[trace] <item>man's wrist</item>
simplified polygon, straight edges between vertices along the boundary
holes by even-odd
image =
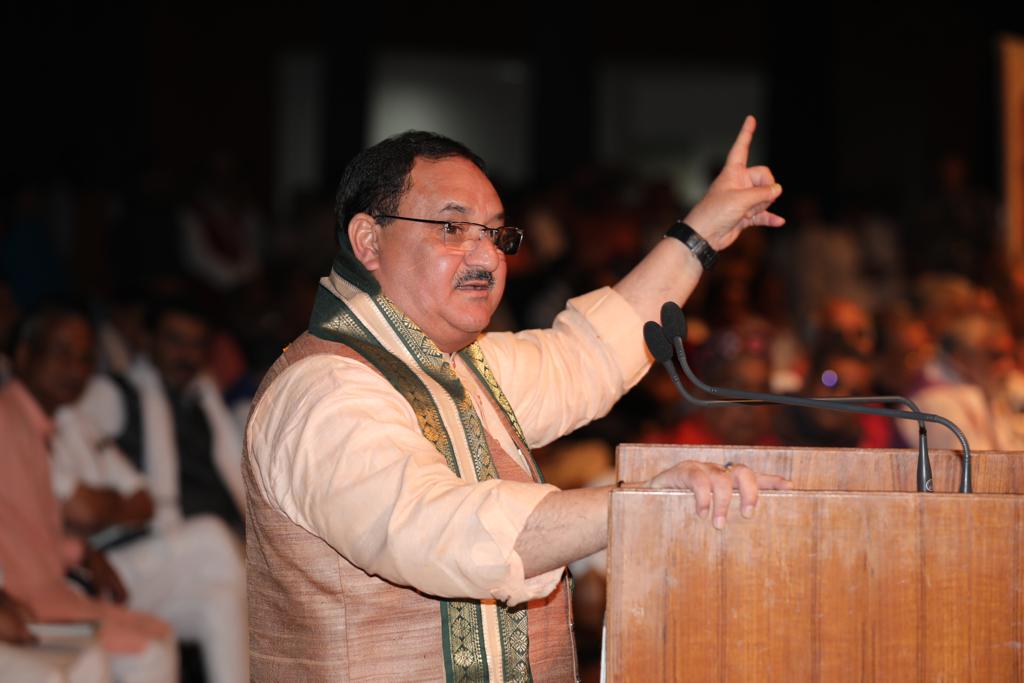
[[[682,218],[682,222],[688,225],[717,250],[719,250],[715,233],[715,218],[714,214],[707,210],[700,203],[692,209]]]
[[[704,271],[710,270],[714,264],[718,253],[696,230],[684,221],[677,221],[666,233],[666,238],[673,238],[683,243],[697,259]]]

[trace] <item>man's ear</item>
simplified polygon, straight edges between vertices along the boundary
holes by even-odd
[[[380,267],[379,246],[379,236],[376,222],[368,213],[357,213],[350,221],[348,227],[348,234],[355,256],[369,272],[375,271]]]

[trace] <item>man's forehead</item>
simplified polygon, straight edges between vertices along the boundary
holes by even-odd
[[[92,340],[92,327],[86,318],[75,313],[65,314],[59,313],[48,319],[41,320],[42,330],[40,337],[43,345],[51,345],[55,343],[65,343],[69,340],[86,339]]]
[[[410,173],[408,187],[401,200],[402,204],[414,204],[442,217],[463,218],[468,220],[472,217],[486,220],[504,218],[504,211],[500,198],[489,179],[473,162],[462,157],[450,157],[436,160],[418,157]]]

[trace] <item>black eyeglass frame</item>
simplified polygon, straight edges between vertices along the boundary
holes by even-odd
[[[374,215],[374,220],[386,219],[407,221],[438,225],[448,229],[452,226],[475,226],[479,228],[481,234],[486,234],[498,250],[507,255],[516,255],[525,234],[521,228],[509,226],[503,226],[494,228],[481,224],[468,221],[461,221],[426,219],[384,214]],[[443,237],[447,240],[447,233],[442,233]]]

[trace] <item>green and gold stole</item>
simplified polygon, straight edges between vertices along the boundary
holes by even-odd
[[[455,475],[472,482],[499,478],[483,426],[467,392],[444,353],[379,291],[372,294],[351,285],[343,300],[321,284],[316,298],[308,331],[317,337],[349,346],[374,366],[413,408],[422,434],[439,451]],[[491,678],[515,681],[531,681],[526,605],[513,608],[491,601],[463,600],[440,600],[440,612],[445,672],[447,681],[479,681]],[[527,443],[510,405],[488,367],[476,341],[458,354],[474,371],[507,418],[522,444]],[[489,671],[485,642],[485,624],[496,624],[500,650],[501,672]],[[525,454],[537,480],[543,480],[530,454]]]

